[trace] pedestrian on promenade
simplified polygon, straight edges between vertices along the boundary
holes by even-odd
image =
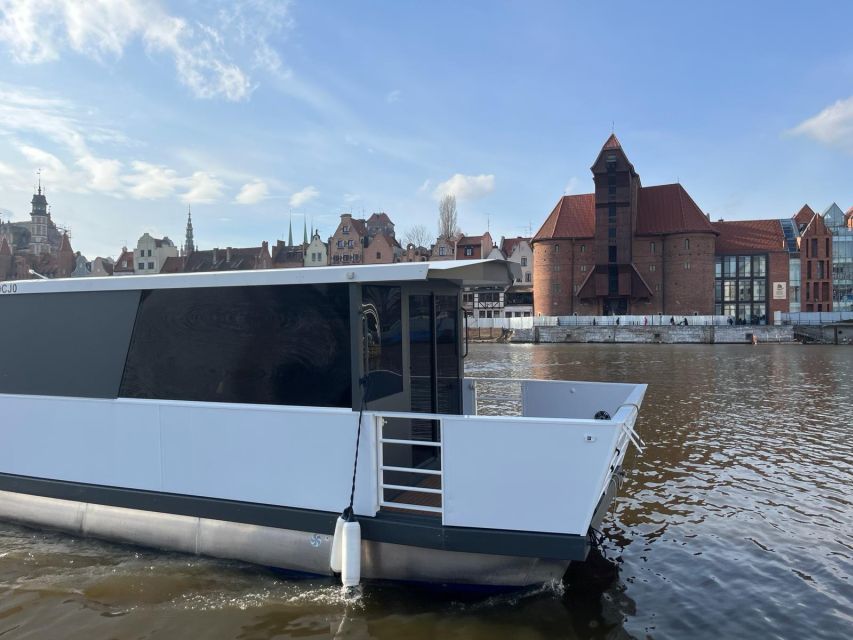
[[[647,326],[648,324],[648,318],[644,316],[644,326]]]
[[[673,326],[675,325],[674,317],[671,316],[670,321],[670,325]]]

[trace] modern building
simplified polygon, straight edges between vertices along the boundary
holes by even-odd
[[[160,273],[167,259],[179,256],[178,248],[166,235],[162,238],[155,238],[146,232],[139,238],[137,246],[134,250],[134,272],[138,275],[148,275]],[[188,231],[191,235],[191,227]]]
[[[735,324],[762,324],[773,323],[775,312],[787,312],[789,308],[790,277],[789,262],[790,258],[782,223],[775,219],[744,221],[719,221],[713,223],[713,227],[719,234],[716,240],[715,249],[714,314],[728,316]]]
[[[834,202],[822,214],[823,222],[832,235],[832,303],[834,311],[853,311],[853,206],[845,214]]]
[[[534,309],[537,315],[558,315],[657,314],[676,315],[711,314],[714,308],[715,231],[708,218],[680,184],[643,187],[640,178],[615,135],[610,135],[591,167],[595,189],[593,193],[562,196],[532,240],[533,256]]]

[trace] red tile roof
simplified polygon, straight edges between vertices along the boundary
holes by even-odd
[[[115,262],[114,272],[134,272],[134,254],[132,250],[124,250]],[[128,266],[123,266],[126,262]]]
[[[377,213],[373,213],[367,221],[367,224],[372,226],[375,225],[382,225],[393,224],[387,214],[383,212],[379,212]]]
[[[798,226],[809,224],[812,220],[816,214],[806,203],[800,210],[793,218],[793,219]]]
[[[680,184],[661,185],[639,188],[636,235],[644,235],[699,232],[715,232],[710,222],[698,206]],[[557,238],[592,238],[595,232],[595,194],[580,194],[582,195],[563,196],[535,236],[534,240]]]
[[[505,256],[505,257],[509,258],[512,254],[518,244],[522,241],[530,242],[530,238],[520,237],[514,238],[507,238],[503,239],[501,246],[501,250]]]
[[[695,232],[714,232],[709,220],[680,183],[639,188],[636,235]]]
[[[595,199],[594,194],[582,194],[576,195],[563,196],[532,240],[539,240],[555,238],[585,238],[594,236],[594,213]]]
[[[786,252],[785,238],[781,224],[776,218],[771,220],[729,221],[723,221],[712,223],[713,228],[720,234],[716,241],[716,254],[724,254],[767,252]]]
[[[622,148],[620,143],[613,132],[609,137],[605,143],[602,148],[603,150],[618,149]]]

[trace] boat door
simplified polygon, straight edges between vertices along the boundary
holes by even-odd
[[[459,323],[460,308],[458,294],[426,293],[413,293],[408,296],[409,318],[409,366],[411,397],[411,411],[428,413],[457,414],[461,413],[461,369]]]

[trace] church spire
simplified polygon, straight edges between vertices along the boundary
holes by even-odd
[[[306,245],[309,243],[308,237],[307,226],[307,220],[304,216],[303,219],[303,244]]]
[[[188,219],[186,229],[186,235],[184,247],[184,254],[189,255],[195,251],[192,220],[191,217],[191,208],[188,204]]]
[[[288,241],[287,245],[288,247],[292,247],[293,246],[292,225],[292,214],[291,212],[289,223]]]

